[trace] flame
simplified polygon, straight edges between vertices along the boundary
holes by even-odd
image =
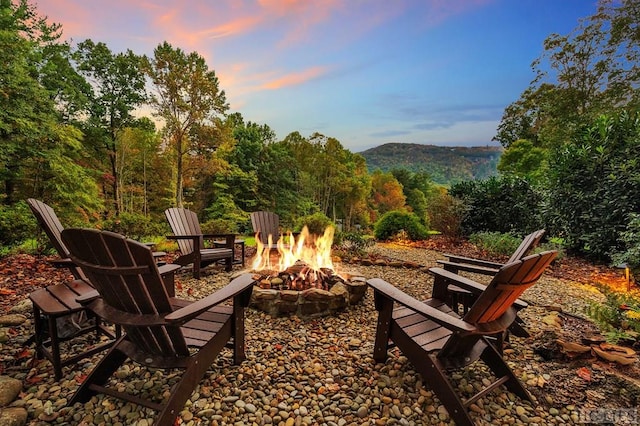
[[[277,260],[272,258],[270,249],[273,245],[273,236],[269,234],[266,246],[260,242],[256,234],[257,252],[252,265],[253,270],[257,271],[264,270],[270,270],[283,271],[301,261],[305,263],[311,269],[315,271],[319,271],[324,268],[333,270],[334,268],[331,256],[331,248],[335,231],[332,225],[326,228],[323,235],[317,237],[310,234],[306,225],[297,237],[290,233],[288,235],[288,240],[289,244],[285,244],[285,239],[281,235],[276,244],[277,250],[279,255]]]

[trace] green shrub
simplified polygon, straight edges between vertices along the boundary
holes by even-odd
[[[100,228],[121,234],[135,240],[142,241],[154,236],[165,235],[169,232],[168,226],[164,220],[159,220],[140,214],[123,212],[117,217],[102,222]]]
[[[338,246],[340,249],[361,255],[365,252],[365,250],[375,244],[375,239],[371,236],[362,233],[354,232],[342,232],[336,234],[337,238],[334,238],[334,244]]]
[[[509,233],[491,232],[480,232],[471,235],[470,240],[471,242],[480,248],[494,255],[503,255],[510,256],[518,247],[522,241],[521,238],[516,237]]]
[[[201,225],[203,233],[210,234],[222,234],[231,233],[238,234],[238,225],[235,221],[228,219],[211,219]]]
[[[559,262],[564,258],[565,254],[565,246],[564,239],[557,237],[552,237],[547,241],[540,244],[533,251],[533,253],[540,253],[545,251],[556,250],[558,253],[555,262]]]
[[[428,239],[428,231],[415,214],[399,211],[392,211],[384,214],[376,223],[374,229],[374,235],[377,240],[387,240],[392,238],[403,232],[405,232],[410,240],[414,241]]]
[[[14,246],[30,238],[33,238],[39,232],[37,223],[25,201],[20,201],[15,204],[10,206],[0,205],[0,246]]]
[[[431,197],[427,209],[431,228],[438,231],[443,235],[449,238],[454,239],[461,237],[462,233],[461,225],[466,213],[466,205],[459,199],[448,194],[444,193]]]
[[[567,248],[593,260],[609,262],[613,255],[629,249],[620,238],[628,229],[630,214],[640,212],[640,162],[638,158],[638,136],[640,132],[640,113],[622,113],[614,116],[603,116],[596,119],[580,133],[579,137],[556,148],[549,158],[549,192],[545,227],[554,235],[559,235],[566,239]]]
[[[605,302],[594,302],[590,303],[586,310],[587,315],[593,320],[604,333],[608,341],[615,344],[620,339],[637,340],[640,334],[640,300],[632,294],[617,292],[611,290],[604,286],[599,289],[605,296]]]
[[[525,180],[511,176],[504,177],[492,177],[486,180],[466,181],[453,185],[449,191],[449,194],[462,200],[467,208],[461,225],[464,235],[469,235],[480,232],[492,232],[522,234],[527,234],[541,227],[541,219],[538,213],[541,211],[542,195]]]
[[[323,235],[325,230],[329,226],[333,226],[335,229],[335,225],[325,214],[318,212],[311,215],[304,216],[296,220],[296,224],[295,229],[300,232],[305,225],[308,227],[310,234],[319,235]]]
[[[629,267],[634,276],[640,276],[640,214],[634,213],[629,216],[630,218],[626,230],[620,233],[620,239],[624,244],[624,250],[614,254],[612,258],[613,265],[617,265],[626,263]]]

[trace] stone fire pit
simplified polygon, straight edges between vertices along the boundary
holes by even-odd
[[[367,290],[366,279],[360,276],[347,275],[339,276],[327,270],[322,278],[317,281],[310,279],[301,279],[297,276],[300,268],[292,268],[279,273],[260,271],[254,273],[255,285],[249,306],[262,311],[274,317],[290,315],[292,314],[305,319],[330,315],[360,302]]]

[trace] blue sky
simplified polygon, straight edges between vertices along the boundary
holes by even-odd
[[[161,0],[40,0],[34,2],[40,13],[63,25],[63,38],[77,42],[87,39],[106,43],[114,53],[130,49],[139,54],[152,55],[154,48],[165,40],[187,52],[198,51],[216,73],[233,112],[240,112],[246,120],[269,125],[281,139],[294,130],[307,137],[316,132],[337,138],[346,149],[356,152],[389,142],[413,143],[455,146],[490,145],[505,107],[517,99],[533,78],[531,62],[540,56],[544,39],[552,33],[567,34],[577,26],[579,19],[596,13],[597,0],[185,0],[181,1]]]

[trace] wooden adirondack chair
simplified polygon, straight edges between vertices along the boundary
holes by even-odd
[[[170,208],[165,211],[165,215],[174,234],[173,236],[167,236],[167,238],[176,240],[182,255],[173,262],[183,266],[193,264],[193,274],[194,278],[199,279],[201,275],[201,268],[213,263],[224,260],[226,265],[226,271],[231,271],[234,260],[234,252],[235,234],[203,234],[196,214],[188,209],[180,208]],[[205,240],[219,240],[213,241],[214,247],[209,248],[205,246]],[[220,243],[221,238],[224,242]]]
[[[448,260],[438,260],[437,262],[442,265],[444,269],[456,273],[463,271],[488,275],[495,275],[504,264],[478,259],[464,257],[451,254],[445,254]],[[522,242],[514,252],[506,263],[510,263],[521,259],[525,256],[539,244],[546,230],[537,230],[523,238]]]
[[[27,202],[39,225],[48,237],[60,257],[50,262],[56,267],[66,268],[74,275],[75,280],[45,287],[30,293],[29,297],[33,305],[35,333],[32,338],[35,344],[37,358],[46,357],[52,363],[56,380],[62,378],[62,368],[108,348],[120,334],[119,326],[113,331],[104,325],[102,321],[77,302],[77,298],[95,290],[80,268],[69,257],[69,251],[62,240],[61,233],[64,229],[54,210],[48,205],[30,197]],[[61,354],[61,343],[91,332],[96,333],[96,343],[100,340],[101,335],[107,336],[109,341],[90,346],[86,350],[64,359]],[[174,277],[173,273],[178,267],[174,265],[164,265],[160,270],[168,290],[173,295]],[[65,330],[59,330],[59,324],[73,324]]]
[[[171,426],[194,389],[225,346],[232,348],[236,365],[245,359],[244,334],[244,310],[249,302],[254,282],[250,274],[241,275],[219,291],[196,302],[185,301],[169,297],[149,248],[142,244],[111,232],[86,229],[67,229],[62,232],[63,240],[69,249],[71,257],[95,285],[97,293],[85,297],[80,301],[97,315],[123,327],[125,333],[94,368],[70,400],[70,404],[88,401],[95,393],[105,393],[159,411],[154,426]],[[183,375],[171,389],[166,401],[158,402],[141,399],[139,394],[133,395],[117,390],[115,386],[105,386],[116,371],[128,359],[150,368],[185,370]],[[220,304],[229,299],[233,300],[233,306]]]
[[[494,336],[499,338],[514,320],[516,313],[512,306],[525,289],[535,284],[546,268],[556,258],[557,252],[550,251],[530,256],[502,267],[486,287],[440,268],[429,269],[435,275],[432,299],[420,302],[381,279],[372,279],[367,282],[374,289],[375,307],[379,311],[373,357],[377,362],[385,362],[390,340],[398,347],[422,376],[448,411],[451,418],[460,426],[474,424],[467,410],[470,405],[502,384],[510,391],[522,398],[531,401],[531,397],[505,362],[491,340]],[[457,386],[451,383],[447,375],[448,371],[469,365],[480,359],[488,366],[497,379],[478,393],[463,400],[456,392]],[[446,287],[453,283],[480,295],[472,307],[462,318],[445,302],[448,297]]]
[[[504,264],[489,261],[458,256],[450,254],[445,254],[449,260],[440,260],[436,261],[446,270],[457,274],[462,271],[487,275],[495,275]],[[523,238],[522,242],[514,252],[506,263],[507,264],[521,259],[531,252],[540,242],[546,230],[537,230]],[[450,299],[450,305],[455,309],[461,308],[465,314],[475,301],[474,294],[458,286],[452,285],[448,287]],[[521,337],[529,337],[529,334],[524,327],[524,323],[519,316],[509,329],[515,335]],[[528,306],[526,302],[518,301],[514,306],[518,311]]]
[[[279,217],[276,213],[264,211],[257,211],[250,214],[251,217],[252,227],[257,239],[266,247],[273,250],[277,249],[277,242],[281,235],[279,223]],[[271,236],[271,244],[269,244],[269,236]]]
[[[76,280],[41,288],[29,294],[33,307],[35,332],[32,338],[35,343],[36,355],[40,359],[45,357],[52,363],[56,380],[60,380],[62,376],[62,368],[108,348],[113,342],[116,336],[101,321],[77,302],[75,298],[94,291],[93,287],[86,281],[86,277],[82,272],[69,258],[69,252],[61,238],[61,233],[64,228],[58,218],[54,210],[46,204],[36,199],[30,198],[27,203],[41,227],[58,253],[60,258],[52,262],[53,266],[68,268]],[[84,351],[72,356],[63,358],[61,354],[61,343],[88,333],[95,333],[97,343],[102,335],[108,336],[109,341],[91,346]],[[59,324],[77,324],[76,330],[69,330],[65,335]],[[81,325],[79,319],[85,319]]]

